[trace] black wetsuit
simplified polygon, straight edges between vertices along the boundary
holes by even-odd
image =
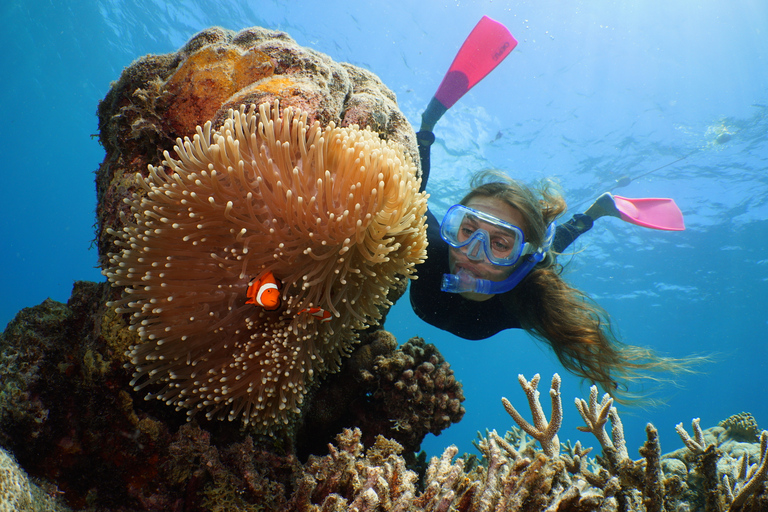
[[[443,292],[441,286],[443,274],[449,273],[449,246],[440,236],[440,224],[432,213],[427,211],[427,234],[428,238],[427,261],[417,267],[417,278],[410,283],[410,299],[413,310],[422,319],[432,325],[466,339],[477,340],[487,338],[505,329],[520,328],[518,320],[513,317],[497,295],[486,301],[479,302],[465,299],[460,294]],[[577,214],[566,223],[557,226],[553,247],[555,251],[561,252],[566,248],[579,236],[592,227],[592,218],[582,214]],[[430,166],[429,157],[430,147],[434,140],[434,134],[422,131],[417,134],[422,170],[422,191],[426,186]]]

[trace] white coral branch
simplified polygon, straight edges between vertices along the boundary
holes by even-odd
[[[696,418],[691,421],[695,439],[690,436],[685,429],[682,422],[676,425],[675,429],[686,446],[694,453],[698,454],[703,453],[706,449],[704,435],[700,425],[700,418]]]
[[[604,450],[607,448],[615,448],[605,429],[606,424],[613,405],[613,400],[608,393],[604,394],[599,405],[597,401],[598,389],[594,384],[590,389],[589,403],[583,399],[576,399],[575,404],[587,426],[578,426],[577,429],[583,432],[591,432],[597,439]]]
[[[768,480],[768,431],[762,430],[760,437],[760,458],[759,463],[750,469],[751,476],[747,482],[740,486],[729,508],[729,512],[737,510],[744,504],[748,497],[754,493],[761,486],[764,481]]]
[[[623,428],[623,424],[615,407],[611,407],[609,414],[612,426],[612,441],[618,457],[618,461],[629,459]]]
[[[547,421],[540,402],[537,387],[541,375],[536,374],[529,383],[521,373],[518,377],[521,386],[526,393],[532,414],[533,424],[525,420],[522,416],[506,398],[502,398],[502,402],[506,411],[521,428],[540,443],[545,454],[552,457],[559,453],[559,441],[557,434],[562,423],[562,405],[560,391],[561,380],[558,374],[554,374],[550,391],[552,407],[551,421]]]

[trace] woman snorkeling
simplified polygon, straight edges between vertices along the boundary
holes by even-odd
[[[411,304],[416,314],[428,323],[466,339],[484,339],[506,329],[520,328],[549,345],[567,370],[599,385],[617,399],[626,401],[637,396],[627,391],[627,383],[649,377],[646,371],[674,372],[688,370],[691,364],[704,358],[678,359],[659,356],[651,350],[621,343],[613,332],[609,315],[583,292],[570,286],[561,277],[562,268],[556,257],[601,216],[615,216],[629,222],[652,228],[676,230],[684,229],[680,211],[671,199],[650,199],[632,200],[604,193],[586,211],[559,225],[555,222],[566,210],[565,199],[550,185],[530,188],[497,172],[487,171],[474,177],[471,191],[457,204],[449,208],[441,223],[428,211],[428,239],[427,260],[417,268],[418,278],[410,283]],[[435,139],[432,131],[437,121],[458,99],[496,67],[518,44],[503,24],[484,16],[466,39],[424,113],[417,137],[422,169],[422,189],[426,188],[430,170],[430,148]]]
[[[658,356],[650,349],[623,344],[614,336],[609,315],[583,292],[570,286],[561,278],[562,266],[557,263],[557,256],[579,236],[591,228],[594,220],[606,215],[620,217],[612,195],[605,193],[582,214],[576,214],[567,222],[559,225],[555,222],[566,210],[565,199],[549,184],[532,189],[495,171],[485,171],[475,176],[471,183],[472,189],[458,204],[451,206],[441,222],[428,210],[428,253],[426,262],[417,268],[418,278],[411,282],[410,298],[414,312],[428,323],[466,339],[477,340],[487,338],[505,329],[520,328],[549,345],[567,370],[597,384],[621,401],[632,397],[625,387],[629,382],[644,377],[645,370],[672,371],[687,370],[691,361]],[[426,187],[430,169],[429,152],[435,136],[428,129],[417,133],[422,165],[422,188]]]

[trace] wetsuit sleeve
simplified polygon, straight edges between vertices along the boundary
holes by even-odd
[[[420,190],[422,193],[426,188],[430,170],[430,154],[431,146],[435,140],[434,134],[430,131],[423,130],[416,133],[420,160],[422,172],[422,180]]]
[[[563,224],[557,226],[553,243],[553,249],[560,254],[581,235],[593,227],[593,220],[588,216],[584,214],[575,214],[570,220]]]

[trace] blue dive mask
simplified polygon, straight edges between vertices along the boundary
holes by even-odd
[[[547,228],[543,247],[536,249],[533,253],[522,259],[519,264],[504,281],[494,281],[477,278],[471,274],[462,270],[455,274],[444,274],[441,287],[442,291],[452,293],[475,292],[485,294],[498,294],[512,290],[544,257],[551,247],[556,229],[556,224],[554,220]],[[521,260],[518,255],[514,262]],[[531,246],[526,243],[520,245]],[[452,243],[446,240],[451,245],[455,247]],[[526,254],[521,249],[520,253]]]
[[[474,261],[483,261],[487,258],[493,265],[512,266],[523,256],[534,252],[535,248],[532,244],[526,243],[523,231],[519,227],[484,212],[462,205],[458,204],[452,206],[445,215],[441,224],[440,233],[442,238],[450,245],[455,248],[467,247],[465,252],[468,258]]]

